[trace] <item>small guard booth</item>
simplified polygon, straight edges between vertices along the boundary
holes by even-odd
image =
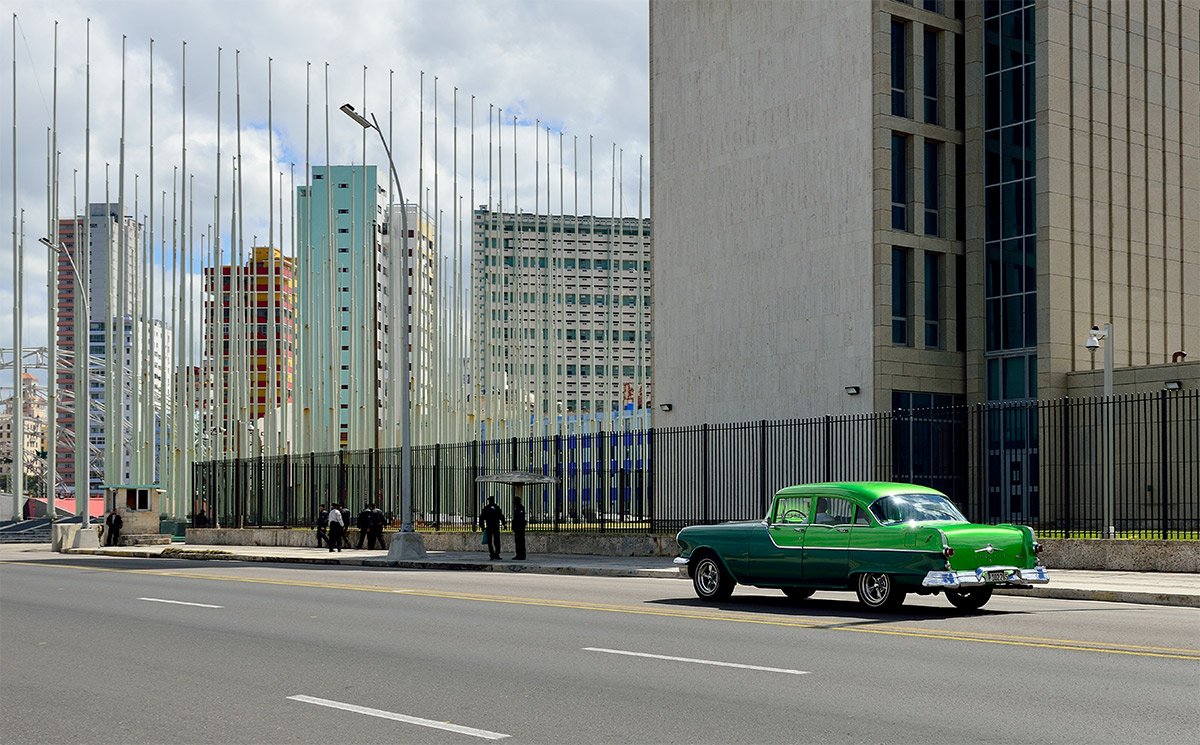
[[[135,536],[142,539],[160,536],[160,517],[162,500],[165,490],[155,485],[140,485],[123,484],[103,486],[106,510],[102,520],[113,507],[122,518],[122,543],[132,542]],[[167,543],[171,537],[163,535]]]

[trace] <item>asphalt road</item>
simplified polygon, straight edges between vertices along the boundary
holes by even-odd
[[[5,743],[123,742],[128,743],[472,743],[497,739],[535,743],[715,742],[1128,743],[1196,742],[1200,732],[1200,610],[1154,606],[998,597],[977,615],[959,616],[942,598],[912,598],[900,614],[875,614],[860,609],[850,593],[823,593],[796,603],[775,592],[741,589],[718,607],[700,604],[686,581],[194,562],[23,554],[0,564],[0,732]]]

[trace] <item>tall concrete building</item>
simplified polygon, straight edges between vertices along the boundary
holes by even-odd
[[[674,404],[658,424],[755,420],[1100,394],[1098,366],[1084,344],[1091,326],[1111,323],[1117,393],[1161,387],[1167,379],[1200,386],[1200,365],[1180,362],[1183,352],[1200,353],[1200,0],[1021,0],[974,2],[935,0],[688,2],[650,1],[652,209],[655,219],[655,368],[659,400]],[[1032,422],[1004,424],[1004,444],[1036,474],[1035,426]]]
[[[498,427],[497,417],[530,416],[537,422],[557,420],[555,416],[609,418],[627,409],[641,409],[651,401],[651,260],[649,219],[502,213],[480,208],[474,213],[472,267],[472,375],[484,415]]]
[[[688,3],[652,0],[650,17],[652,151],[658,398],[675,404],[668,421],[724,421],[889,409],[914,396],[941,402],[1054,397],[1089,392],[1094,362],[1082,343],[1092,324],[1113,323],[1118,392],[1172,361],[1173,352],[1200,349],[1200,135],[1197,0],[1114,3],[1084,0],[966,3],[935,1]],[[1196,379],[1190,363],[1158,376]]]
[[[300,427],[314,433],[311,450],[373,448],[377,423],[380,445],[386,447],[398,441],[396,414],[400,318],[410,318],[411,369],[418,377],[413,402],[421,401],[421,386],[428,376],[418,374],[433,362],[426,350],[434,330],[436,273],[432,220],[418,218],[416,207],[408,205],[410,235],[408,239],[410,293],[406,303],[400,299],[400,256],[391,255],[391,230],[400,231],[399,209],[390,207],[387,190],[375,166],[338,165],[313,167],[311,185],[297,188],[299,314],[302,381]]]
[[[116,354],[115,364],[123,369],[119,428],[124,434],[131,431],[130,415],[134,395],[152,396],[155,422],[160,420],[168,405],[163,393],[168,382],[162,354],[149,355],[152,390],[142,394],[140,382],[133,380],[134,332],[170,357],[173,333],[159,321],[142,321],[140,254],[144,228],[133,217],[120,215],[117,203],[91,203],[85,216],[59,220],[57,241],[74,255],[78,252],[88,291],[89,328],[87,332],[89,425],[88,437],[93,453],[90,482],[95,494],[104,480],[99,457],[107,442],[103,405],[106,399],[105,358]],[[78,284],[70,261],[61,251],[58,256],[56,293],[58,303],[57,344],[68,358],[83,344],[77,322],[82,319],[84,307],[77,299]],[[58,473],[68,491],[74,493],[76,472],[75,455],[71,442],[62,437],[55,443]],[[57,375],[58,389],[71,395],[79,389],[71,362],[61,363]],[[127,449],[113,476],[126,484],[132,477],[131,453]],[[67,405],[59,410],[58,423],[59,430],[74,432],[74,415]],[[84,247],[85,235],[91,241]]]

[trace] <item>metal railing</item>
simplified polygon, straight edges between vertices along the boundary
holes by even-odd
[[[947,493],[973,522],[1029,524],[1046,536],[1100,537],[1106,517],[1106,471],[1112,472],[1111,520],[1121,538],[1200,539],[1200,391],[1164,391],[1115,397],[1013,402],[817,418],[572,434],[416,447],[413,451],[414,524],[419,530],[473,530],[484,497],[494,495],[507,514],[511,509],[510,487],[476,484],[478,476],[512,469],[555,476],[557,483],[524,487],[529,531],[622,532],[672,532],[687,524],[761,519],[774,492],[789,484],[849,480],[903,481],[930,485]],[[373,502],[396,520],[400,502],[400,450],[385,449],[202,462],[194,466],[193,512],[202,507],[223,526],[311,526],[322,504],[338,501],[355,512]],[[1112,416],[1112,468],[1105,461],[1108,416]]]

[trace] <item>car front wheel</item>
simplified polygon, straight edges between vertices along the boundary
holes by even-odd
[[[889,575],[881,573],[863,573],[858,575],[856,586],[857,595],[860,602],[871,609],[889,609],[898,607],[903,603],[906,593],[898,589],[893,578]]]
[[[716,601],[728,598],[731,594],[735,583],[723,566],[714,556],[706,555],[697,563],[693,576],[693,584],[697,596],[703,600],[710,601]]]
[[[993,588],[988,587],[965,590],[947,590],[945,594],[950,603],[960,610],[973,611],[979,609],[987,603],[992,596]]]

